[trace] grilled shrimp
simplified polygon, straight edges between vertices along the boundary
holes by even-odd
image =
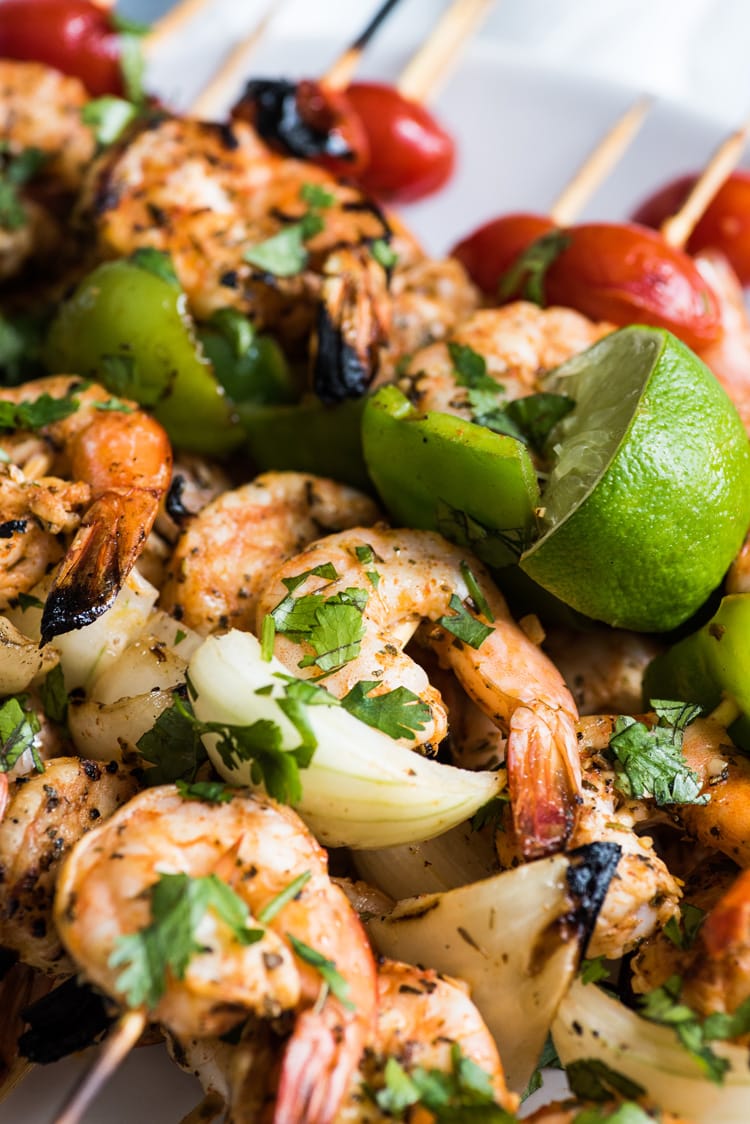
[[[137,784],[132,776],[115,763],[107,765],[72,757],[48,761],[43,773],[11,780],[9,787],[9,802],[0,825],[0,877],[3,893],[0,903],[0,945],[15,950],[25,962],[48,972],[57,973],[70,967],[52,921],[52,905],[55,885],[61,861],[73,844],[101,820],[109,816],[137,791]]]
[[[270,574],[283,562],[325,532],[373,522],[378,518],[378,510],[372,500],[351,488],[310,474],[273,472],[261,475],[252,482],[217,497],[189,522],[173,553],[160,605],[190,627],[205,635],[219,628],[254,629],[258,594]]]
[[[0,569],[0,608],[30,589],[56,558],[58,547],[44,538],[58,530],[71,530],[82,508],[86,509],[54,579],[42,617],[42,638],[45,643],[57,635],[84,626],[107,610],[136,561],[151,528],[171,475],[171,448],[163,428],[140,409],[124,404],[118,409],[104,408],[112,399],[101,387],[83,383],[73,376],[52,376],[0,391],[0,401],[15,404],[38,402],[44,396],[70,402],[74,411],[35,429],[35,437],[26,430],[0,436],[0,447],[13,462],[24,464],[23,475],[8,473],[0,477],[0,496],[8,495],[15,511],[27,506],[26,516],[6,522]],[[45,477],[52,467],[86,486],[84,490]],[[25,588],[19,589],[21,574]]]
[[[51,254],[65,239],[63,219],[82,183],[84,171],[94,153],[94,135],[81,119],[81,110],[88,100],[86,90],[77,78],[66,76],[40,63],[0,60],[0,134],[4,142],[3,161],[11,161],[33,155],[38,163],[28,182],[17,191],[22,218],[19,223],[0,225],[0,281],[18,273],[31,258]]]
[[[258,625],[289,596],[298,600],[314,592],[362,609],[356,644],[327,654],[325,685],[338,698],[363,681],[375,682],[376,695],[407,686],[429,707],[431,717],[410,745],[438,742],[446,732],[446,713],[438,692],[429,684],[425,671],[402,651],[422,620],[430,622],[422,632],[423,639],[454,672],[471,698],[509,735],[506,756],[515,823],[526,854],[537,855],[561,846],[572,830],[580,786],[580,765],[575,731],[576,707],[556,668],[511,618],[504,600],[479,562],[435,533],[420,531],[359,528],[323,538],[282,566],[264,588],[258,606]],[[277,631],[275,654],[296,674],[311,677],[321,673],[309,644]],[[463,612],[474,627],[481,617],[482,639],[465,642],[450,630]],[[471,587],[484,604],[480,607],[472,598]],[[310,572],[325,565],[324,574]]]
[[[372,1032],[376,1001],[374,961],[364,932],[341,890],[328,877],[325,853],[292,810],[265,798],[237,793],[229,803],[213,804],[183,800],[171,785],[144,791],[73,849],[58,879],[55,920],[66,949],[95,985],[121,1000],[124,984],[110,960],[120,938],[136,934],[151,923],[149,892],[164,874],[185,874],[191,879],[216,876],[250,909],[249,923],[261,936],[255,943],[241,943],[226,925],[208,910],[196,926],[199,946],[186,964],[182,979],[170,973],[151,1013],[181,1039],[222,1034],[253,1013],[264,1019],[290,1011],[296,1014],[293,1032],[283,1051],[274,1121],[278,1124],[329,1124],[333,1119]],[[332,994],[303,952],[332,961],[347,993]],[[263,925],[255,918],[301,875],[310,875],[297,894]]]
[[[638,713],[642,708],[642,681],[646,667],[664,648],[652,637],[617,629],[593,627],[586,631],[558,628],[548,629],[543,647],[562,674],[574,697],[581,714],[617,713],[627,715]]]
[[[480,310],[459,325],[452,335],[452,342],[472,349],[485,360],[487,375],[498,383],[498,389],[507,401],[526,396],[540,390],[540,378],[549,370],[590,346],[613,329],[609,324],[592,322],[575,311],[555,307],[543,310],[528,302],[516,302],[499,309]],[[460,385],[447,343],[439,342],[415,353],[397,384],[420,410],[432,410],[473,419],[468,387]]]

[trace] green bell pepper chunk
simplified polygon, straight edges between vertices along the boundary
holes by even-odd
[[[362,433],[364,456],[368,471],[390,515],[397,524],[413,528],[436,530],[460,545],[469,547],[484,561],[495,568],[514,563],[532,535],[539,492],[535,469],[526,447],[516,439],[453,416],[436,412],[420,413],[395,386],[385,386],[365,402]]]
[[[243,435],[231,403],[215,377],[211,364],[203,355],[186,308],[186,297],[166,269],[152,270],[151,264],[139,264],[137,259],[103,263],[83,280],[70,299],[62,304],[50,328],[42,356],[51,372],[74,372],[101,382],[113,394],[133,399],[152,410],[176,447],[215,456],[227,453],[242,443]],[[169,263],[165,255],[153,254],[142,261],[160,258]]]
[[[198,335],[205,354],[212,364],[216,377],[233,403],[286,404],[295,402],[299,396],[299,389],[281,348],[271,336],[258,335],[249,319],[236,309],[226,308],[216,311],[208,322],[199,326]]]
[[[247,434],[249,452],[259,469],[294,470],[322,475],[370,492],[372,488],[363,459],[361,444],[361,420],[365,399],[350,399],[334,405],[326,405],[314,396],[310,396],[291,406],[257,406],[250,403],[237,403],[237,413]]]
[[[750,594],[732,594],[724,597],[713,617],[697,631],[681,640],[665,653],[655,658],[647,669],[644,678],[644,698],[670,698],[698,704],[708,712],[718,705],[724,692],[732,696],[744,713],[732,727],[732,733],[746,749],[750,749],[750,630]]]

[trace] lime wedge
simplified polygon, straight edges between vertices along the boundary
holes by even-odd
[[[557,426],[550,441],[553,464],[542,498],[542,535],[521,559],[521,567],[534,581],[580,612],[609,624],[641,631],[667,631],[689,618],[719,583],[742,542],[750,519],[750,445],[735,407],[708,368],[686,346],[665,330],[633,325],[612,334],[552,372],[547,388],[574,398],[577,407]]]

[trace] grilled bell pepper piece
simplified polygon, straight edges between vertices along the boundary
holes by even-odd
[[[299,396],[299,389],[281,348],[271,336],[257,334],[251,321],[235,308],[225,308],[216,311],[207,323],[198,325],[198,335],[205,354],[212,364],[216,377],[233,403],[284,404],[295,402]]]
[[[365,398],[349,399],[333,405],[326,405],[313,395],[308,395],[297,404],[288,406],[258,406],[251,403],[237,403],[237,412],[247,434],[249,451],[258,468],[302,471],[330,477],[371,493],[372,488],[362,456],[361,439],[361,421]]]
[[[470,547],[482,560],[495,568],[515,562],[534,530],[534,511],[540,501],[535,469],[526,447],[520,441],[450,415],[434,412],[420,413],[395,386],[386,386],[365,402],[362,435],[365,464],[386,507],[395,523],[415,528],[437,530],[456,543]]]
[[[243,434],[232,405],[215,376],[211,364],[203,354],[186,307],[186,299],[176,280],[171,280],[168,269],[151,268],[159,257],[167,264],[169,258],[154,251],[141,259],[111,261],[98,266],[62,305],[51,326],[44,350],[44,361],[51,371],[73,372],[101,381],[113,394],[131,398],[150,409],[165,427],[175,447],[212,455],[225,454],[242,443]]]
[[[698,704],[708,712],[718,705],[723,694],[731,695],[743,712],[743,716],[732,726],[732,734],[746,750],[750,749],[750,593],[725,595],[713,617],[698,630],[675,644],[671,649],[655,658],[647,669],[644,678],[644,698],[672,698]]]

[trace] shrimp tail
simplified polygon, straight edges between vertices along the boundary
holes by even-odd
[[[344,1028],[340,1019],[336,1025],[328,1025],[323,1013],[305,1011],[297,1018],[294,1031],[285,1049],[272,1124],[332,1124],[359,1059],[364,1042],[361,1034],[355,1031],[356,1023]]]
[[[88,511],[59,570],[45,604],[41,624],[41,640],[44,645],[58,635],[84,627],[103,614],[111,605],[136,561],[155,519],[159,501],[149,490],[133,490],[120,492],[110,491],[101,496]]]
[[[581,788],[580,758],[573,718],[564,711],[552,708],[541,701],[517,708],[512,715],[506,753],[509,786],[515,831],[526,859],[534,859],[563,849],[575,829]]]

